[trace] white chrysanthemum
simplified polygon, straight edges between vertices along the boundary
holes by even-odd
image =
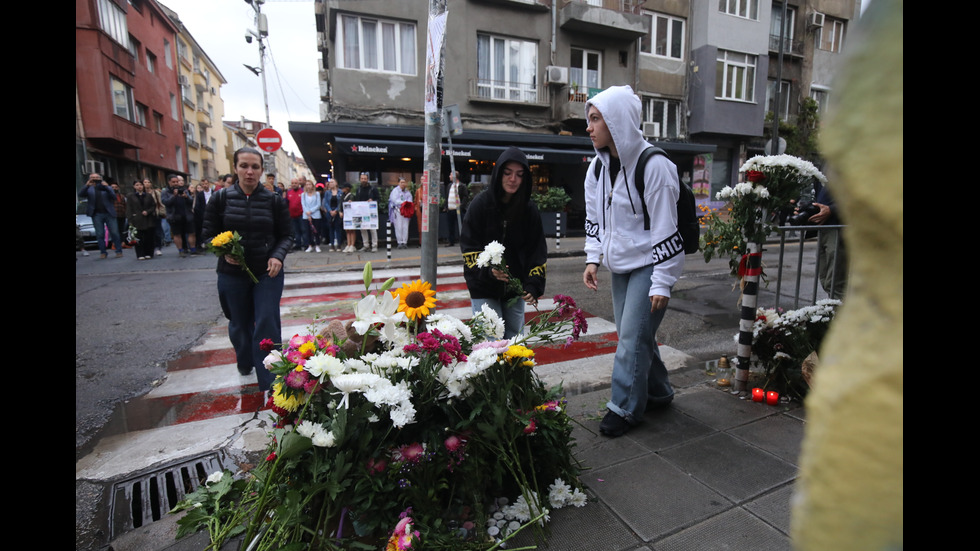
[[[342,361],[335,357],[328,354],[318,353],[307,359],[303,369],[309,372],[312,376],[317,378],[322,382],[325,377],[333,377],[341,374],[345,371],[345,367]]]
[[[443,314],[432,314],[427,319],[427,326],[430,330],[434,329],[438,330],[444,334],[453,336],[459,340],[471,341],[473,339],[471,329],[459,319],[455,317]]]
[[[553,508],[560,508],[564,506],[571,497],[571,487],[566,483],[560,479],[555,479],[555,482],[549,486],[549,502]]]
[[[402,381],[396,384],[392,384],[388,379],[380,378],[372,386],[371,388],[364,391],[365,398],[377,406],[397,406],[402,402],[410,400],[412,393],[406,381]]]
[[[586,505],[588,500],[587,495],[579,489],[575,489],[572,493],[568,501],[568,504],[577,507],[582,507]]]
[[[390,410],[389,415],[393,425],[397,428],[401,428],[408,424],[415,422],[415,417],[416,411],[411,402],[407,400],[399,404],[399,406]]]
[[[330,378],[330,382],[342,393],[347,394],[354,392],[363,392],[383,378],[373,373],[342,373],[334,376]]]
[[[481,307],[481,313],[477,316],[482,316],[488,325],[488,333],[492,335],[496,339],[502,339],[504,335],[504,323],[497,313],[485,303]]]
[[[768,189],[764,186],[760,185],[756,185],[753,190],[754,194],[760,198],[766,199],[770,196]]]
[[[371,371],[371,366],[363,360],[356,358],[348,358],[343,361],[345,368],[345,372],[358,373],[367,373]]]
[[[320,430],[316,431],[312,438],[313,445],[319,447],[333,447],[336,443],[336,438],[332,431],[327,431],[322,428],[322,426],[318,426]]]
[[[205,483],[208,486],[214,483],[221,481],[224,475],[224,471],[216,471],[208,476]]]
[[[315,432],[315,427],[319,425],[306,421],[305,421],[296,426],[295,432],[300,435],[308,438],[312,438]]]
[[[492,241],[483,249],[488,252],[490,255],[493,263],[498,265],[503,263],[503,255],[505,251],[505,247],[500,243],[496,241]]]

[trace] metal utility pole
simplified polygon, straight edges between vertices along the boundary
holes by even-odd
[[[447,0],[429,0],[429,16],[427,28],[424,103],[425,125],[423,154],[424,158],[424,166],[421,183],[423,192],[422,196],[425,204],[419,205],[419,214],[422,218],[421,253],[421,278],[431,284],[435,290],[437,281],[436,266],[438,239],[438,211],[441,174],[442,98],[442,67],[447,14]]]
[[[265,51],[266,47],[263,39],[268,36],[268,22],[265,14],[261,13],[261,6],[267,0],[246,0],[244,1],[255,9],[256,13],[255,23],[256,29],[246,29],[245,41],[251,43],[254,36],[258,41],[260,56],[260,64],[258,72],[262,80],[263,98],[266,118],[265,121],[267,127],[271,127],[267,89],[265,65]],[[252,67],[248,68],[254,72],[256,72]]]

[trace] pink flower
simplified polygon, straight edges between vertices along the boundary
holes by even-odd
[[[290,339],[289,343],[289,347],[294,349],[298,349],[301,345],[307,342],[311,339],[311,335],[305,335],[301,336],[297,334]]]
[[[387,466],[385,459],[380,459],[376,462],[374,458],[370,458],[367,463],[367,470],[370,475],[378,474],[384,471]]]
[[[309,373],[304,370],[300,371],[292,370],[286,374],[285,379],[286,385],[294,389],[304,388],[309,379]]]
[[[275,347],[275,343],[271,339],[267,338],[260,341],[260,350],[267,352],[272,351]]]
[[[524,434],[534,434],[536,430],[536,421],[534,417],[531,417],[528,424],[524,429]]]
[[[277,456],[276,456],[275,452],[271,452],[266,458],[266,461],[273,461],[275,460]]]
[[[451,452],[455,452],[460,449],[464,442],[456,435],[451,435],[445,440],[444,444],[447,450]]]
[[[397,450],[397,457],[402,461],[409,463],[417,463],[423,459],[425,455],[425,451],[423,445],[417,442],[403,446]]]

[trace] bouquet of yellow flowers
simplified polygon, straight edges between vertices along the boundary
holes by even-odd
[[[241,236],[236,232],[230,231],[226,231],[214,237],[207,245],[207,250],[219,257],[227,255],[231,257],[237,262],[241,269],[245,271],[254,283],[259,283],[256,277],[248,267],[245,260],[243,247],[241,243]]]

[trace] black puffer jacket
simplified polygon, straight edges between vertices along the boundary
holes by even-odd
[[[246,195],[236,182],[233,186],[220,189],[207,204],[204,221],[203,238],[206,242],[224,231],[237,231],[241,237],[248,267],[258,277],[267,272],[268,259],[273,257],[283,262],[293,243],[292,226],[288,211],[288,205],[284,199],[260,185],[250,196]],[[245,274],[240,268],[229,264],[220,256],[216,271],[232,274]]]
[[[520,280],[525,291],[537,299],[545,292],[547,249],[539,212],[531,199],[532,175],[525,156],[517,147],[509,147],[498,159],[492,171],[490,188],[476,195],[470,204],[464,219],[460,242],[464,258],[464,275],[471,298],[496,299],[500,300],[512,298],[504,295],[506,285],[492,276],[490,267],[479,268],[476,264],[477,257],[492,240],[505,245],[504,260],[512,276]],[[502,182],[504,165],[512,161],[520,163],[524,168],[523,182],[510,203],[502,203],[503,192]]]

